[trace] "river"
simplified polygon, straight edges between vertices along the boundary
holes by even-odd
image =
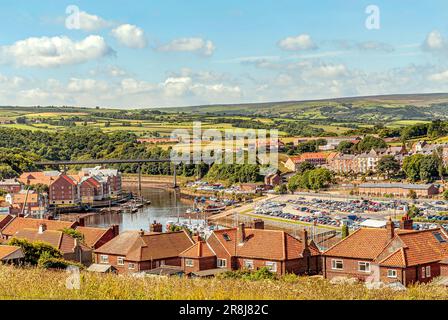
[[[154,221],[161,223],[166,231],[166,222],[171,221],[187,222],[190,220],[180,217],[188,208],[192,208],[193,204],[191,200],[182,199],[173,190],[169,190],[149,188],[143,188],[142,193],[144,198],[151,201],[151,205],[145,207],[141,209],[136,213],[108,214],[95,215],[86,218],[86,225],[94,227],[108,227],[114,224],[119,224],[120,232],[130,230],[138,230],[142,229],[148,231],[150,224]],[[137,193],[136,189],[129,188],[127,191],[131,191]],[[192,219],[193,223],[200,222]]]

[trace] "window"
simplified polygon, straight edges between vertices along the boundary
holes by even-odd
[[[440,232],[434,232],[433,234],[436,239],[441,243],[447,242],[447,241]]]
[[[358,262],[358,271],[363,272],[370,272],[370,263],[368,262],[360,262],[362,261]]]
[[[421,271],[421,277],[424,278],[425,278],[426,271],[424,266],[423,268],[422,266]]]
[[[343,268],[343,260],[334,260],[333,258],[332,263],[332,269],[338,270],[342,270]]]
[[[124,264],[124,257],[118,257],[117,260],[117,265],[123,266]]]
[[[132,270],[135,269],[135,264],[133,263],[128,263],[128,269]]]
[[[387,273],[387,277],[390,278],[397,278],[397,271],[393,269],[388,269]]]
[[[109,263],[108,255],[100,255],[100,263],[106,264]]]
[[[254,265],[253,260],[244,260],[244,267],[247,269],[252,270],[254,269]]]
[[[277,263],[275,262],[267,261],[266,264],[266,266],[270,271],[275,272],[277,271]]]
[[[431,266],[427,266],[426,269],[426,276],[427,278],[431,277]]]
[[[193,267],[194,265],[194,261],[191,259],[185,259],[185,266],[188,267]]]
[[[227,262],[227,260],[225,259],[219,259],[218,257],[217,262],[217,267],[220,268],[226,268]]]

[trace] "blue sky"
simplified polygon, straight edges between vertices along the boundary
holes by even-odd
[[[64,105],[124,107],[159,107],[204,104],[295,100],[378,94],[405,93],[445,92],[448,81],[448,3],[442,0],[425,2],[409,0],[379,1],[333,0],[308,1],[288,0],[270,1],[266,0],[186,1],[180,0],[146,1],[52,1],[1,0],[0,17],[0,105]],[[372,13],[365,13],[368,5],[375,5],[378,12],[379,28],[367,29],[366,21]],[[74,28],[66,25],[66,19],[78,22]],[[66,13],[67,6],[77,6],[71,15]]]

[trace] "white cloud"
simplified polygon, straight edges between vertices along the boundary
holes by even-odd
[[[70,92],[79,93],[91,92],[96,91],[104,91],[108,90],[109,87],[107,83],[103,81],[99,81],[94,79],[87,79],[71,78],[67,86],[67,90]]]
[[[207,56],[214,54],[215,46],[212,41],[199,38],[178,38],[180,39],[175,39],[168,43],[159,47],[158,50],[163,51],[191,52],[197,52]]]
[[[312,39],[310,35],[306,34],[302,34],[297,36],[288,37],[278,42],[279,47],[283,49],[284,50],[292,51],[301,50],[312,50],[317,49],[317,46]]]
[[[82,63],[110,55],[114,52],[107,44],[103,38],[95,35],[91,35],[80,41],[76,42],[65,36],[55,37],[43,37],[39,38],[33,37],[18,41],[12,45],[0,47],[0,62],[7,63],[13,63],[18,66],[29,67],[57,67],[65,65],[69,65]]]
[[[127,24],[123,24],[112,30],[112,34],[117,40],[121,45],[131,48],[145,48],[147,45],[147,40],[144,31],[140,28],[134,25]]]
[[[357,44],[358,49],[362,51],[375,51],[392,52],[395,50],[393,46],[389,44],[381,42],[372,41],[369,41],[365,42],[361,42]]]
[[[430,51],[434,51],[446,49],[447,43],[446,41],[439,31],[434,30],[428,34],[423,44],[423,48],[426,50]]]
[[[86,31],[93,31],[105,28],[111,27],[112,23],[96,15],[90,14],[84,11],[79,12],[79,17],[80,29]]]
[[[333,79],[346,76],[348,75],[348,71],[345,65],[341,64],[335,64],[337,65],[329,64],[323,64],[319,66],[313,66],[307,70],[306,71],[307,76],[317,78],[331,78]]]
[[[441,72],[432,74],[427,78],[430,80],[436,82],[447,82],[448,80],[448,70]]]

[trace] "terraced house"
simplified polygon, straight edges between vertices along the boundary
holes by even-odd
[[[135,273],[153,269],[164,265],[173,266],[181,266],[181,261],[179,254],[195,243],[185,231],[161,233],[159,232],[146,232],[142,231],[126,231],[122,233],[94,251],[96,264],[112,266],[119,273]]]
[[[253,228],[248,228],[242,223],[236,228],[216,230],[208,237],[207,241],[199,241],[180,254],[182,261],[182,266],[186,274],[210,270],[214,270],[219,273],[219,269],[236,270],[245,269],[256,270],[262,267],[266,267],[275,273],[282,275],[287,273],[304,274],[318,274],[321,269],[321,259],[320,252],[316,245],[308,240],[307,232],[303,233],[300,240],[283,231],[277,230],[265,230],[263,222],[259,220]]]
[[[419,231],[412,230],[412,220],[405,216],[401,221],[399,229],[395,229],[392,220],[388,221],[385,228],[363,228],[359,229],[323,253],[324,261],[323,273],[325,278],[332,279],[339,277],[344,278],[354,278],[367,282],[381,282],[386,283],[399,282],[405,285],[417,282],[428,282],[436,277],[448,275],[448,270],[446,266],[448,255],[448,236],[443,229],[434,229]]]

